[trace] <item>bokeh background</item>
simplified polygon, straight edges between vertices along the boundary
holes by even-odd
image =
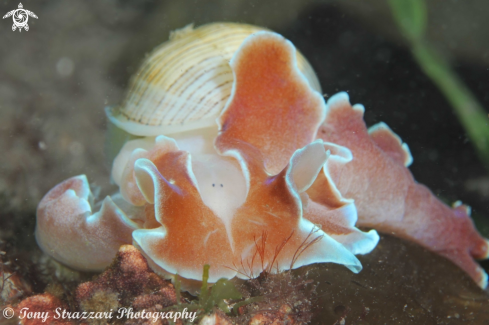
[[[472,207],[481,232],[489,237],[489,174],[479,160],[459,121],[446,100],[413,60],[407,44],[393,20],[387,0],[358,1],[354,0],[280,0],[139,1],[117,0],[92,1],[78,0],[24,0],[24,8],[34,12],[40,19],[29,18],[30,31],[12,32],[12,18],[0,20],[0,241],[7,243],[11,251],[28,250],[36,246],[33,236],[36,204],[48,190],[66,178],[85,173],[90,182],[100,188],[102,194],[114,190],[109,178],[110,166],[104,153],[106,121],[103,107],[121,102],[130,77],[146,54],[154,47],[168,39],[169,32],[192,23],[196,25],[218,21],[230,21],[260,25],[279,32],[294,43],[315,68],[326,98],[339,91],[347,91],[353,103],[363,103],[366,109],[365,118],[369,126],[383,120],[410,146],[414,161],[411,170],[418,181],[425,184],[447,202],[461,200]],[[427,32],[428,41],[440,51],[485,108],[489,110],[489,2],[485,0],[427,0],[429,18]],[[0,15],[18,7],[18,1],[1,0]]]

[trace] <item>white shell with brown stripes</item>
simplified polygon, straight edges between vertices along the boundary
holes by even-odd
[[[233,81],[233,74],[228,62],[247,36],[255,32],[266,29],[250,25],[231,23],[212,23],[196,28],[189,26],[171,33],[170,40],[160,45],[148,56],[132,79],[125,99],[122,105],[117,107],[107,107],[106,112],[112,122],[129,133],[140,136],[151,136],[164,135],[212,126],[225,105],[231,93]],[[297,51],[297,65],[314,89],[320,91],[319,82],[311,66],[301,54]]]

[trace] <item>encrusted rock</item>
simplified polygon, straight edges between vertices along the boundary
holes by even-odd
[[[204,316],[199,323],[199,325],[232,325],[232,323],[230,319],[223,312],[219,310],[217,310],[210,315],[208,315]]]
[[[312,317],[312,300],[315,293],[316,284],[312,281],[307,279],[303,276],[296,276],[289,272],[274,274],[263,274],[259,277],[246,282],[242,289],[253,294],[254,297],[262,297],[262,299],[248,305],[242,306],[239,310],[239,321],[244,324],[255,325],[290,325],[309,324]]]
[[[292,310],[289,305],[284,305],[277,311],[264,311],[257,314],[250,319],[249,325],[294,325],[298,324],[290,314]]]
[[[32,293],[32,288],[30,284],[21,276],[13,271],[7,266],[4,264],[0,264],[0,302],[10,303],[24,296]]]
[[[162,279],[151,270],[142,254],[133,245],[123,245],[120,249],[113,263],[100,275],[92,281],[83,283],[79,285],[76,291],[76,298],[81,310],[86,311],[100,312],[113,310],[115,315],[120,307],[131,308],[135,312],[144,310],[147,312],[160,311],[166,307],[171,306],[177,303],[177,296],[173,285],[169,282]],[[129,324],[142,324],[146,322],[153,324],[157,324],[162,320],[158,320],[154,323],[150,320],[129,320]],[[163,320],[162,324],[166,324],[166,320]]]
[[[56,297],[48,293],[41,294],[29,297],[21,301],[14,309],[15,315],[20,319],[18,324],[27,325],[41,325],[49,324],[62,325],[75,324],[63,317],[58,317],[63,310],[67,310],[67,306]]]

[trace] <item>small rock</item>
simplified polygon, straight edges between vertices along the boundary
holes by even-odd
[[[54,296],[48,293],[43,294],[29,297],[23,300],[14,308],[15,314],[19,319],[18,324],[27,325],[40,325],[49,324],[62,325],[75,324],[64,318],[55,319],[56,309],[61,310],[67,310],[67,306]],[[23,309],[33,314],[25,314],[21,313],[22,308]]]
[[[231,321],[224,313],[219,310],[217,310],[210,315],[206,315],[199,323],[199,325],[232,325]]]
[[[292,317],[286,313],[282,312],[282,307],[280,311],[269,312],[267,311],[261,312],[257,314],[250,320],[249,325],[295,325],[296,323]]]
[[[110,308],[116,308],[119,306],[133,307],[135,309],[148,309],[157,305],[167,307],[176,304],[176,293],[173,285],[169,282],[162,279],[151,270],[142,254],[133,245],[123,245],[120,249],[113,263],[100,275],[95,280],[80,284],[76,291],[76,298],[81,307],[87,308],[92,303],[97,305],[98,297],[105,297],[105,302],[114,301]]]
[[[28,295],[32,293],[32,288],[30,284],[18,274],[13,271],[4,264],[2,266],[0,263],[0,302],[11,303],[16,300],[23,296]]]

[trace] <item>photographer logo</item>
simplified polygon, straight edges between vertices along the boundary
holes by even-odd
[[[23,9],[23,7],[22,3],[19,3],[18,8],[9,12],[3,16],[3,19],[7,18],[11,16],[13,17],[13,20],[12,31],[14,31],[18,29],[20,33],[23,28],[27,31],[29,30],[29,27],[27,23],[28,21],[28,17],[30,16],[37,19],[39,18],[32,12],[28,10]]]

